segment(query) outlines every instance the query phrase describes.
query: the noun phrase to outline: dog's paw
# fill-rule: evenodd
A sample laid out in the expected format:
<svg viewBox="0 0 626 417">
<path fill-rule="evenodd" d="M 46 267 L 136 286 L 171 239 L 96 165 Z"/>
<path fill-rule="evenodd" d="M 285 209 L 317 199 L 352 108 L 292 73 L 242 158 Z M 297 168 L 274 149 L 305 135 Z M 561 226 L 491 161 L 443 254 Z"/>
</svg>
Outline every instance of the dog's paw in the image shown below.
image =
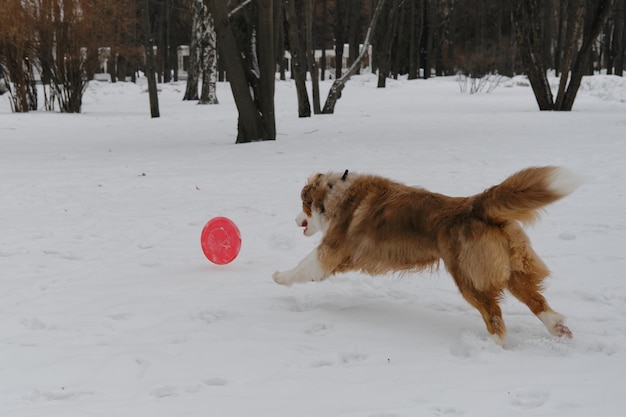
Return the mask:
<svg viewBox="0 0 626 417">
<path fill-rule="evenodd" d="M 552 333 L 557 336 L 562 337 L 572 338 L 573 336 L 572 332 L 570 330 L 566 325 L 561 322 L 557 322 L 554 326 L 553 328 L 553 332 Z"/>
<path fill-rule="evenodd" d="M 286 286 L 290 286 L 294 283 L 293 282 L 286 273 L 282 273 L 278 271 L 276 271 L 272 276 L 274 281 L 278 284 Z"/>
<path fill-rule="evenodd" d="M 558 337 L 565 337 L 572 338 L 573 335 L 569 328 L 564 324 L 565 316 L 562 315 L 553 311 L 545 311 L 537 315 L 539 319 L 543 322 L 546 327 L 551 334 Z"/>
</svg>

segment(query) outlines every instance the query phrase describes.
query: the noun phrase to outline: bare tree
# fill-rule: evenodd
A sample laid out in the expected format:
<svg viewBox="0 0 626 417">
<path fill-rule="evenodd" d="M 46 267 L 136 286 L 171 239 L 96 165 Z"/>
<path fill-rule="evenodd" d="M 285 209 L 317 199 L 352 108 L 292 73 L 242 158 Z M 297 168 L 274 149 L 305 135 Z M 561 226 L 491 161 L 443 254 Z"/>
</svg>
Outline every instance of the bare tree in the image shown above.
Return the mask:
<svg viewBox="0 0 626 417">
<path fill-rule="evenodd" d="M 4 43 L 2 49 L 8 74 L 19 95 L 23 95 L 21 85 L 28 86 L 32 96 L 28 105 L 31 109 L 36 108 L 36 91 L 34 87 L 33 68 L 37 65 L 43 83 L 50 86 L 50 103 L 46 97 L 46 108 L 52 108 L 51 104 L 53 99 L 58 102 L 60 111 L 76 113 L 81 111 L 83 94 L 89 81 L 100 65 L 103 51 L 102 47 L 109 45 L 115 51 L 120 38 L 128 28 L 128 21 L 134 21 L 134 3 L 130 0 L 89 0 L 60 1 L 56 0 L 33 0 L 29 1 L 9 0 L 3 3 L 0 19 L 4 20 L 0 25 L 0 43 Z M 23 107 L 23 103 L 18 103 L 19 107 Z"/>
<path fill-rule="evenodd" d="M 37 93 L 33 71 L 35 52 L 35 40 L 34 31 L 36 24 L 34 17 L 34 9 L 26 9 L 28 5 L 18 0 L 9 0 L 2 8 L 0 15 L 0 76 L 5 79 L 6 86 L 11 100 L 11 107 L 14 112 L 26 112 L 37 109 Z"/>
<path fill-rule="evenodd" d="M 597 0 L 596 4 L 588 3 L 583 0 L 569 0 L 564 42 L 560 49 L 564 51 L 560 71 L 560 80 L 556 100 L 554 97 L 547 76 L 547 70 L 542 49 L 543 42 L 542 21 L 542 0 L 525 0 L 514 3 L 513 14 L 517 40 L 525 68 L 540 110 L 557 110 L 570 111 L 572 107 L 583 77 L 589 65 L 593 44 L 600 33 L 612 9 L 614 0 Z M 586 28 L 583 27 L 585 15 L 588 23 Z"/>
<path fill-rule="evenodd" d="M 359 55 L 354 61 L 346 73 L 339 78 L 336 78 L 332 85 L 330 90 L 322 112 L 324 114 L 332 114 L 337 101 L 341 96 L 342 92 L 350 78 L 355 74 L 357 69 L 360 65 L 369 47 L 371 41 L 372 33 L 375 30 L 378 18 L 385 3 L 385 0 L 379 0 L 375 10 L 362 47 Z"/>
<path fill-rule="evenodd" d="M 311 76 L 312 85 L 313 107 L 314 114 L 320 114 L 321 112 L 319 84 L 319 72 L 317 63 L 315 57 L 315 48 L 313 40 L 314 0 L 305 0 L 305 39 L 308 70 Z"/>
<path fill-rule="evenodd" d="M 399 0 L 393 0 L 388 4 L 389 6 L 385 18 L 386 19 L 383 25 L 379 26 L 380 30 L 379 43 L 379 47 L 377 49 L 379 71 L 377 88 L 384 88 L 386 85 L 386 80 L 391 70 L 392 50 L 392 44 L 395 35 L 398 19 Z"/>
<path fill-rule="evenodd" d="M 149 0 L 144 0 L 143 9 L 143 29 L 144 45 L 146 57 L 146 75 L 148 82 L 148 87 L 150 107 L 151 117 L 156 118 L 160 117 L 156 79 L 154 60 L 154 41 L 152 34 L 150 16 Z"/>
<path fill-rule="evenodd" d="M 292 75 L 295 80 L 298 104 L 298 113 L 299 117 L 311 117 L 311 112 L 310 104 L 306 85 L 306 72 L 307 68 L 306 61 L 306 54 L 307 48 L 300 35 L 300 25 L 296 10 L 295 0 L 285 0 L 285 17 L 288 28 L 288 33 L 289 51 L 291 55 L 291 62 Z"/>
<path fill-rule="evenodd" d="M 273 0 L 259 0 L 245 6 L 254 8 L 252 13 L 251 32 L 254 36 L 250 39 L 253 49 L 243 51 L 237 41 L 229 16 L 229 10 L 225 1 L 217 0 L 209 0 L 209 8 L 214 18 L 219 50 L 225 64 L 230 84 L 239 114 L 237 143 L 242 143 L 265 140 L 275 140 L 276 135 L 274 105 L 275 46 L 274 35 L 274 17 L 275 13 Z M 249 57 L 254 68 L 249 67 L 243 59 L 242 54 Z"/>
<path fill-rule="evenodd" d="M 611 53 L 613 58 L 614 74 L 619 76 L 623 76 L 624 66 L 624 60 L 626 37 L 626 33 L 624 30 L 626 0 L 616 0 L 615 21 L 614 25 L 613 40 L 611 47 Z"/>
</svg>

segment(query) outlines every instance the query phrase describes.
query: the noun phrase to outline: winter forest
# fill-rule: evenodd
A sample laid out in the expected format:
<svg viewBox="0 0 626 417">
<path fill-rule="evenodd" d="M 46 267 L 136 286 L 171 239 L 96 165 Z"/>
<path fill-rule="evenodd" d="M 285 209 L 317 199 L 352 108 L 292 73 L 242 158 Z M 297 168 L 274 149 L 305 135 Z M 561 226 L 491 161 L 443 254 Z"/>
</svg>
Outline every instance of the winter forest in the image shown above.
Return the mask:
<svg viewBox="0 0 626 417">
<path fill-rule="evenodd" d="M 0 417 L 554 417 L 622 417 L 626 408 L 626 155 L 626 80 L 623 76 L 626 0 L 0 0 Z M 320 245 L 321 233 L 308 237 L 299 216 L 306 179 L 318 172 L 372 174 L 451 197 L 474 196 L 531 166 L 559 166 L 571 172 L 583 182 L 571 194 L 545 208 L 537 222 L 523 227 L 536 253 L 550 270 L 543 293 L 553 309 L 566 316 L 573 338 L 554 336 L 515 294 L 503 292 L 500 304 L 507 331 L 504 347 L 493 342 L 480 312 L 465 300 L 443 262 L 429 270 L 371 276 L 359 271 L 339 273 L 327 280 L 284 287 L 272 279 L 274 272 L 292 269 Z M 215 217 L 228 217 L 240 230 L 241 248 L 229 264 L 215 265 L 202 253 L 202 230 Z"/>
<path fill-rule="evenodd" d="M 0 13 L 0 74 L 2 91 L 10 95 L 13 112 L 40 110 L 79 113 L 88 81 L 105 73 L 110 82 L 134 82 L 139 75 L 148 79 L 151 116 L 159 117 L 157 85 L 186 77 L 187 86 L 183 99 L 218 105 L 215 82 L 229 80 L 239 113 L 237 143 L 276 138 L 273 101 L 275 79 L 289 77 L 295 81 L 299 117 L 331 112 L 349 78 L 365 68 L 378 75 L 378 88 L 384 88 L 387 79 L 406 75 L 410 79 L 449 75 L 463 77 L 473 90 L 497 81 L 497 76 L 527 75 L 540 110 L 571 110 L 583 76 L 601 72 L 622 76 L 624 68 L 624 15 L 626 0 L 336 0 L 91 0 L 4 0 Z M 319 80 L 336 79 L 325 102 L 319 90 Z M 561 75 L 557 92 L 551 91 L 547 78 L 549 74 Z M 181 65 L 177 54 L 184 46 L 188 52 Z M 305 82 L 312 81 L 310 96 Z"/>
</svg>

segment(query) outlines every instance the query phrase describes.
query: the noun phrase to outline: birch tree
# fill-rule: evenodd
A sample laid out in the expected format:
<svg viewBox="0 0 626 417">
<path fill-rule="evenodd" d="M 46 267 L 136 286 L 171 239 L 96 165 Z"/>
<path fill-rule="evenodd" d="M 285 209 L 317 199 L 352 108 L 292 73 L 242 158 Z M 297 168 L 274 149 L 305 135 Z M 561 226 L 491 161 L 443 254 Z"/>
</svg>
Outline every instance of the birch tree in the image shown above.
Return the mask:
<svg viewBox="0 0 626 417">
<path fill-rule="evenodd" d="M 205 0 L 193 0 L 193 6 L 192 29 L 189 55 L 190 57 L 185 94 L 183 100 L 199 100 L 199 104 L 218 104 L 216 91 L 217 75 L 217 37 L 213 20 L 211 13 L 209 13 L 208 6 Z M 202 79 L 202 88 L 200 96 L 198 94 L 198 86 L 201 77 Z"/>
<path fill-rule="evenodd" d="M 204 9 L 205 13 L 202 28 L 203 34 L 201 46 L 202 89 L 199 104 L 218 104 L 218 100 L 216 91 L 217 75 L 217 36 L 212 16 L 208 11 L 206 5 Z"/>
<path fill-rule="evenodd" d="M 203 0 L 192 0 L 192 16 L 191 35 L 189 49 L 189 64 L 187 74 L 186 88 L 183 100 L 199 100 L 198 92 L 199 76 L 200 72 L 201 50 L 200 46 L 202 35 L 201 24 L 204 13 L 205 5 Z"/>
</svg>

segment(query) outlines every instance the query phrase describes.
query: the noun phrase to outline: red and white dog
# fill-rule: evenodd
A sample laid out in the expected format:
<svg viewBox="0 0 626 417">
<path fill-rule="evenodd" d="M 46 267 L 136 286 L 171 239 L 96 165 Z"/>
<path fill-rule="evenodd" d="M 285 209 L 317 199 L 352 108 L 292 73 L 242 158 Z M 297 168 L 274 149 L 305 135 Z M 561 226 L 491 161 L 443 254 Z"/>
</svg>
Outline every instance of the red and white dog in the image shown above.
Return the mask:
<svg viewBox="0 0 626 417">
<path fill-rule="evenodd" d="M 355 270 L 374 275 L 400 271 L 419 271 L 436 268 L 442 260 L 464 298 L 481 313 L 488 331 L 499 345 L 504 345 L 506 330 L 499 305 L 505 288 L 527 305 L 553 335 L 572 337 L 572 333 L 564 323 L 564 316 L 552 310 L 542 295 L 542 282 L 550 272 L 533 249 L 519 223 L 532 223 L 537 217 L 539 209 L 564 197 L 578 187 L 578 180 L 566 171 L 556 167 L 534 167 L 517 172 L 498 185 L 472 197 L 452 197 L 405 185 L 377 176 L 348 173 L 319 173 L 310 178 L 301 193 L 302 211 L 295 220 L 308 237 L 320 231 L 323 235 L 319 245 L 292 270 L 274 273 L 273 280 L 282 285 L 324 280 L 333 274 Z"/>
</svg>

